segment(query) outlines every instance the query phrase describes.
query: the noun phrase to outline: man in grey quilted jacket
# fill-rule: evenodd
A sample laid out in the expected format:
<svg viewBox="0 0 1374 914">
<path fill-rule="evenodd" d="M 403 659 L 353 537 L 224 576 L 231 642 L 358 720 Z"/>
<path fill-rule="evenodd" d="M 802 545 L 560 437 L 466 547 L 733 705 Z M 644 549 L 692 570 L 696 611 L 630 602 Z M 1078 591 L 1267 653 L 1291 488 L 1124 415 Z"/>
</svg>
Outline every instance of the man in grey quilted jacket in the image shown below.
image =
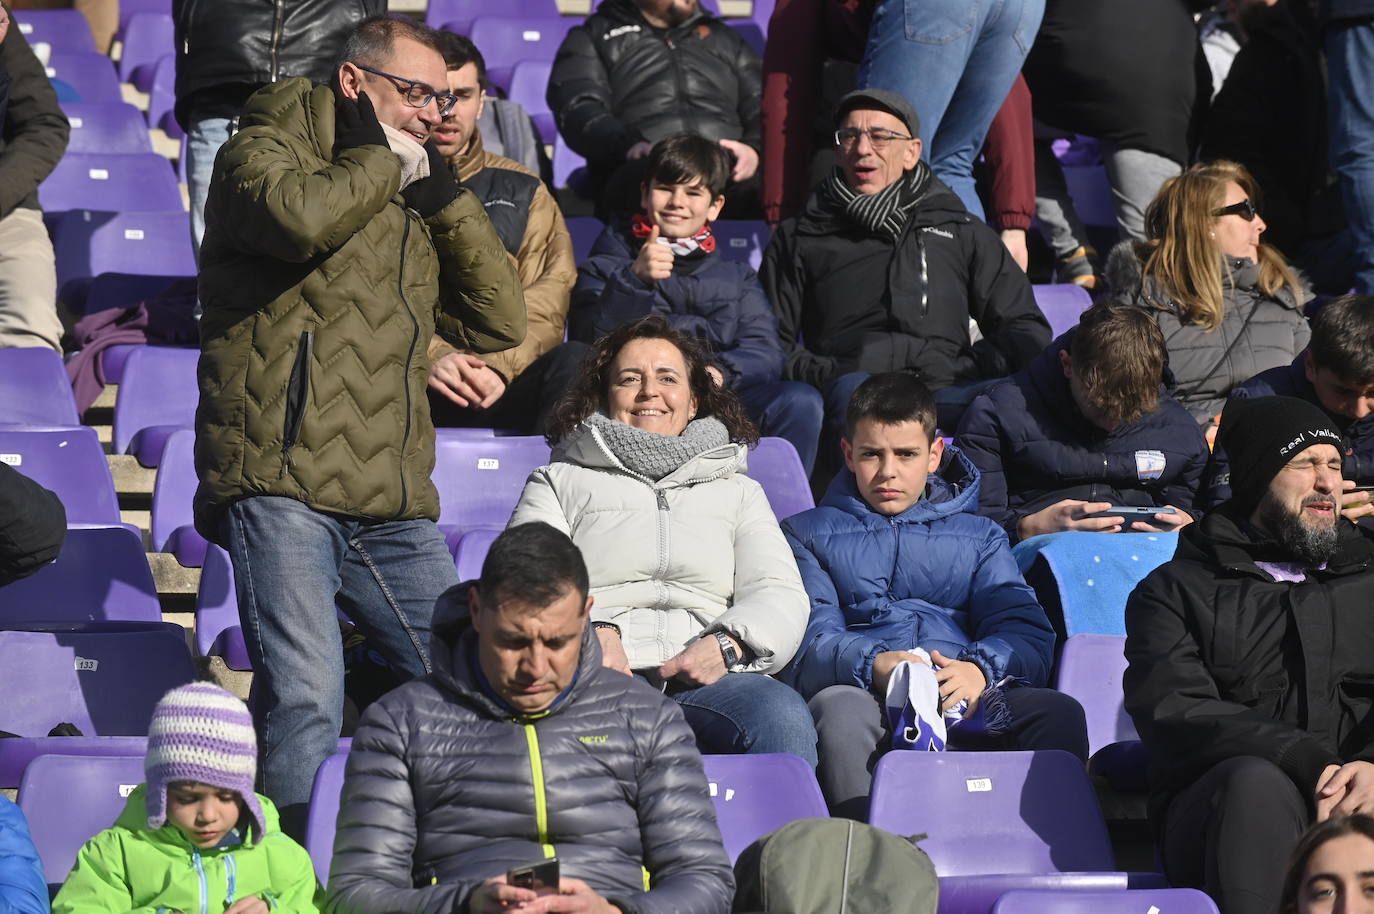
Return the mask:
<svg viewBox="0 0 1374 914">
<path fill-rule="evenodd" d="M 676 704 L 643 682 L 602 666 L 598 642 L 587 623 L 592 602 L 583 558 L 567 535 L 542 522 L 511 527 L 493 542 L 478 582 L 451 590 L 436 611 L 431 650 L 434 673 L 403 685 L 369 707 L 354 738 L 344 780 L 326 908 L 332 914 L 384 914 L 388 912 L 587 912 L 591 914 L 726 914 L 735 885 L 693 735 Z M 508 870 L 556 857 L 561 869 L 556 895 L 508 884 Z"/>
</svg>

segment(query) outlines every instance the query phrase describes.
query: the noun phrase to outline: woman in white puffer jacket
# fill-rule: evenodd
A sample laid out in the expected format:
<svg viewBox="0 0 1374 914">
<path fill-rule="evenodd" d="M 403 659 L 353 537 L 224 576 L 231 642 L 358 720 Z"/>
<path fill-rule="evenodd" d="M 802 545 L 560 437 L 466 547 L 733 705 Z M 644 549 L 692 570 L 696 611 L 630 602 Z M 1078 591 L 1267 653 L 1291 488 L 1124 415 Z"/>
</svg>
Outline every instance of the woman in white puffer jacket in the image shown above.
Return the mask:
<svg viewBox="0 0 1374 914">
<path fill-rule="evenodd" d="M 781 670 L 796 651 L 808 621 L 809 603 L 794 560 L 760 485 L 745 475 L 747 448 L 757 435 L 735 396 L 717 383 L 698 340 L 673 329 L 663 317 L 651 316 L 621 327 L 598 342 L 549 426 L 554 462 L 532 473 L 510 524 L 543 521 L 569 534 L 587 562 L 594 601 L 591 615 L 607 666 L 640 676 L 662 688 L 679 702 L 704 752 L 792 752 L 815 764 L 815 730 L 805 704 L 795 691 L 767 675 Z"/>
</svg>

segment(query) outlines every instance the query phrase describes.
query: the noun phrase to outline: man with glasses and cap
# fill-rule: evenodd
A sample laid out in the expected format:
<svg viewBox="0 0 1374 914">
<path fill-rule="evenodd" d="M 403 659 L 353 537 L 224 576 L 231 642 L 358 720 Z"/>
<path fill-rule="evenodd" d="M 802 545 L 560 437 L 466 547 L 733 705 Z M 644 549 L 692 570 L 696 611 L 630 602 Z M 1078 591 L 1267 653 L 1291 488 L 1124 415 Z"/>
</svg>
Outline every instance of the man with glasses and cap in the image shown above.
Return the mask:
<svg viewBox="0 0 1374 914">
<path fill-rule="evenodd" d="M 435 32 L 412 21 L 379 17 L 363 21 L 348 37 L 333 86 L 316 86 L 301 78 L 277 81 L 248 98 L 237 133 L 221 149 L 210 185 L 199 282 L 204 307 L 196 456 L 200 484 L 194 502 L 197 530 L 229 551 L 245 638 L 255 672 L 253 702 L 262 750 L 261 789 L 281 807 L 284 830 L 300 837 L 316 767 L 336 749 L 342 718 L 344 667 L 335 606 L 363 630 L 372 645 L 404 676 L 429 672 L 430 621 L 436 598 L 458 579 L 438 526 L 439 499 L 429 476 L 436 456 L 426 396 L 427 345 L 434 331 L 468 352 L 492 352 L 519 344 L 525 335 L 525 312 L 518 277 L 479 199 L 460 188 L 429 138 L 453 102 Z"/>
<path fill-rule="evenodd" d="M 893 92 L 861 89 L 846 95 L 837 106 L 835 140 L 838 166 L 812 193 L 801 215 L 781 224 L 766 252 L 760 275 L 777 312 L 787 359 L 784 378 L 812 383 L 826 396 L 826 439 L 838 442 L 849 396 L 869 374 L 895 370 L 913 371 L 936 395 L 940 427 L 950 431 L 985 379 L 999 378 L 1025 367 L 1050 342 L 1050 328 L 1036 305 L 1029 282 L 992 229 L 973 216 L 921 158 L 918 117 L 907 100 Z M 982 339 L 972 339 L 970 321 L 975 322 Z"/>
</svg>

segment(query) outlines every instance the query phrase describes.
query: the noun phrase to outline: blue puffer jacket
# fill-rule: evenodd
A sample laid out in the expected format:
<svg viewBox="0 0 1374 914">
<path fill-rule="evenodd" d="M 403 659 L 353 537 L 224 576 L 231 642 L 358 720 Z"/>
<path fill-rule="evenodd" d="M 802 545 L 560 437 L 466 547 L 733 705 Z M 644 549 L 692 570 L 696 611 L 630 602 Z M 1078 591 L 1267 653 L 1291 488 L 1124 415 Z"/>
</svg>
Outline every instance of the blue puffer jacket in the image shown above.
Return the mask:
<svg viewBox="0 0 1374 914">
<path fill-rule="evenodd" d="M 607 227 L 597 239 L 587 260 L 579 266 L 569 317 L 569 339 L 590 343 L 622 324 L 654 313 L 667 317 L 674 327 L 708 342 L 732 389 L 779 381 L 784 363 L 775 314 L 753 269 L 715 253 L 696 252 L 675 258 L 672 277 L 648 285 L 630 271 L 642 243 L 617 227 Z"/>
<path fill-rule="evenodd" d="M 1073 330 L 1061 335 L 1026 369 L 975 398 L 961 420 L 955 440 L 981 473 L 980 513 L 998 522 L 1015 542 L 1020 519 L 1067 498 L 1143 507 L 1171 505 L 1192 513 L 1209 455 L 1204 436 L 1187 410 L 1163 393 L 1156 409 L 1135 422 L 1106 433 L 1086 419 L 1076 405 L 1060 362 L 1059 351 L 1071 351 Z"/>
<path fill-rule="evenodd" d="M 1323 409 L 1345 438 L 1346 450 L 1342 473 L 1344 479 L 1354 480 L 1357 485 L 1374 484 L 1374 414 L 1355 420 L 1325 411 L 1311 382 L 1307 379 L 1304 358 L 1301 353 L 1290 365 L 1267 370 L 1256 375 L 1232 390 L 1230 397 L 1253 397 L 1282 396 L 1303 399 Z M 1215 506 L 1231 498 L 1229 483 L 1229 460 L 1224 450 L 1219 446 L 1213 451 L 1206 475 L 1205 495 L 1209 506 Z"/>
<path fill-rule="evenodd" d="M 43 868 L 31 837 L 25 817 L 19 807 L 6 797 L 0 795 L 0 914 L 49 914 L 48 891 Z"/>
<path fill-rule="evenodd" d="M 795 515 L 782 524 L 811 601 L 811 615 L 801 648 L 780 677 L 808 698 L 835 683 L 871 688 L 873 659 L 879 652 L 919 647 L 978 664 L 991 684 L 1010 676 L 1036 688 L 1046 685 L 1055 635 L 1035 596 L 1020 575 L 1004 534 L 991 520 L 978 516 L 978 470 L 956 447 L 948 447 L 940 470 L 929 478 L 925 497 L 901 514 L 889 518 L 874 511 L 861 498 L 852 472 L 840 472 L 818 508 Z"/>
</svg>

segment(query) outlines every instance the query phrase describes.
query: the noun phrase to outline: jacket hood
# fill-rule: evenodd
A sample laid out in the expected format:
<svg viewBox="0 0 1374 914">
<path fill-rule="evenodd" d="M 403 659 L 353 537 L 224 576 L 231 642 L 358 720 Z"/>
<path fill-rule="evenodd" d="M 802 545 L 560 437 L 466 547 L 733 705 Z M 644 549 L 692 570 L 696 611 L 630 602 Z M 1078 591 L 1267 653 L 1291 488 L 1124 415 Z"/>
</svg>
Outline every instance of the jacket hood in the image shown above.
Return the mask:
<svg viewBox="0 0 1374 914">
<path fill-rule="evenodd" d="M 130 794 L 122 811 L 114 824 L 129 831 L 145 833 L 152 844 L 182 855 L 193 846 L 170 821 L 157 829 L 149 829 L 148 824 L 148 812 L 146 802 L 147 784 L 140 784 Z M 245 830 L 243 846 L 251 846 L 262 841 L 265 835 L 280 832 L 279 815 L 273 803 L 259 793 L 258 800 L 263 813 L 265 829 L 264 835 L 255 837 L 252 828 Z M 216 849 L 202 849 L 202 853 L 213 853 Z"/>
<path fill-rule="evenodd" d="M 908 228 L 940 225 L 954 222 L 965 223 L 971 221 L 972 217 L 957 195 L 937 177 L 932 174 L 925 196 L 916 204 L 909 219 Z M 804 209 L 797 221 L 797 230 L 803 234 L 826 235 L 841 231 L 862 231 L 844 218 L 843 214 L 826 204 L 818 186 L 812 190 Z"/>
<path fill-rule="evenodd" d="M 956 445 L 947 445 L 938 470 L 928 477 L 924 496 L 909 508 L 891 519 L 894 523 L 928 523 L 934 520 L 963 513 L 978 514 L 980 471 Z M 837 508 L 861 520 L 880 517 L 859 494 L 855 474 L 847 468 L 838 473 L 828 488 L 820 505 Z"/>
<path fill-rule="evenodd" d="M 238 130 L 242 131 L 254 127 L 281 129 L 283 124 L 301 123 L 303 129 L 291 131 L 308 141 L 316 155 L 327 162 L 332 160 L 335 135 L 336 96 L 329 86 L 315 85 L 307 78 L 295 77 L 273 83 L 254 93 L 245 104 L 239 117 Z"/>
<path fill-rule="evenodd" d="M 747 471 L 747 448 L 742 444 L 732 442 L 700 453 L 654 484 L 659 487 L 687 486 Z M 585 421 L 554 448 L 551 462 L 565 462 L 592 469 L 610 470 L 650 481 L 629 469 L 615 455 L 598 429 Z"/>
<path fill-rule="evenodd" d="M 1176 558 L 1218 565 L 1231 570 L 1261 575 L 1268 579 L 1268 575 L 1256 566 L 1255 562 L 1291 562 L 1295 559 L 1282 545 L 1254 526 L 1233 502 L 1227 500 L 1197 523 L 1186 526 L 1181 532 Z M 1358 525 L 1338 521 L 1338 549 L 1325 568 L 1328 573 L 1342 574 L 1367 568 L 1374 558 L 1374 540 Z"/>
</svg>

